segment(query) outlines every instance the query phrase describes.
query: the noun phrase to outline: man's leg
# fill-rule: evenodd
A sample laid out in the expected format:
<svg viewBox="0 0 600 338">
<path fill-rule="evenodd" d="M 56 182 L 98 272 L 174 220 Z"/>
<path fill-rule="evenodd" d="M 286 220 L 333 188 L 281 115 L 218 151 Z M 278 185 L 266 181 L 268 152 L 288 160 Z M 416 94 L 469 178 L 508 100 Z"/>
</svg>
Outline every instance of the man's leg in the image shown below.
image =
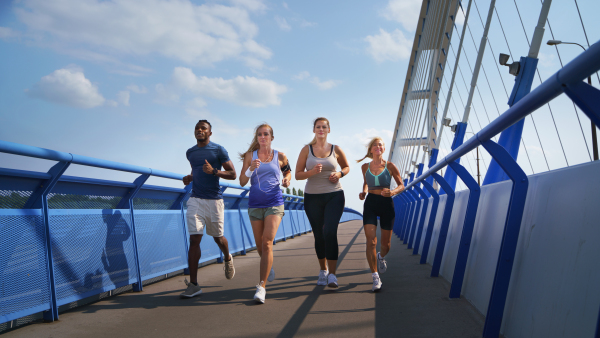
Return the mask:
<svg viewBox="0 0 600 338">
<path fill-rule="evenodd" d="M 220 237 L 213 237 L 215 242 L 219 247 L 223 254 L 224 260 L 227 261 L 231 260 L 231 258 L 228 247 L 228 242 L 224 235 Z"/>
<path fill-rule="evenodd" d="M 190 245 L 188 255 L 188 265 L 190 273 L 190 281 L 197 284 L 197 279 L 198 263 L 200 259 L 201 255 L 200 243 L 203 235 L 190 235 Z"/>
</svg>

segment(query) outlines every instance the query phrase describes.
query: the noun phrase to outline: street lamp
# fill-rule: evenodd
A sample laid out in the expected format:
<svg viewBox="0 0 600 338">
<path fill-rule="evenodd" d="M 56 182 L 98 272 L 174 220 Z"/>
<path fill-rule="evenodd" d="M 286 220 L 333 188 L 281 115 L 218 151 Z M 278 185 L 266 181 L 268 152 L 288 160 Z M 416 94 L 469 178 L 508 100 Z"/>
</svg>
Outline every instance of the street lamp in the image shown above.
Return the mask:
<svg viewBox="0 0 600 338">
<path fill-rule="evenodd" d="M 596 131 L 596 127 L 592 121 L 591 120 L 592 135 L 593 153 L 594 157 L 594 161 L 598 161 L 599 157 L 597 140 Z M 572 42 L 565 42 L 558 40 L 548 40 L 547 43 L 548 45 L 571 44 L 580 46 L 585 52 L 585 47 L 580 44 Z M 592 84 L 591 80 L 591 76 L 592 75 L 588 76 L 588 84 L 590 85 Z"/>
</svg>

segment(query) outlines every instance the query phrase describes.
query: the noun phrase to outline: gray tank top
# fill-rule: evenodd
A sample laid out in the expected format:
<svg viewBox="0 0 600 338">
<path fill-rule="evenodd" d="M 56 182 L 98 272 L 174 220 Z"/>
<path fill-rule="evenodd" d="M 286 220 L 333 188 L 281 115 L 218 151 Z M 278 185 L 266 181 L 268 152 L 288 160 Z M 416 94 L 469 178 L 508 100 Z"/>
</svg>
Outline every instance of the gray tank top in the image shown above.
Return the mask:
<svg viewBox="0 0 600 338">
<path fill-rule="evenodd" d="M 305 170 L 311 170 L 318 164 L 322 164 L 322 171 L 319 173 L 308 178 L 305 188 L 305 193 L 314 194 L 323 194 L 342 190 L 342 186 L 339 180 L 336 184 L 329 181 L 330 174 L 337 171 L 338 165 L 334 150 L 334 146 L 333 144 L 329 156 L 322 158 L 315 157 L 313 152 L 312 145 L 309 145 L 309 150 Z"/>
</svg>

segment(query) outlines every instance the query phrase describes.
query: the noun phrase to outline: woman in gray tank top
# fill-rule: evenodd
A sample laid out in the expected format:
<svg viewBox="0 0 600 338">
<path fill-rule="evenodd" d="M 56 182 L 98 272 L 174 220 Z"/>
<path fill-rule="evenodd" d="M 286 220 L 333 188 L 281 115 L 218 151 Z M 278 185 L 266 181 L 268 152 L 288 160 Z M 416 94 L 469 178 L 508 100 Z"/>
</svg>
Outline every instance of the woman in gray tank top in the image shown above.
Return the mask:
<svg viewBox="0 0 600 338">
<path fill-rule="evenodd" d="M 330 131 L 329 121 L 325 118 L 321 117 L 315 120 L 313 125 L 314 139 L 301 150 L 298 160 L 295 175 L 296 180 L 307 180 L 304 197 L 304 209 L 312 228 L 315 241 L 315 249 L 320 267 L 317 285 L 326 285 L 332 288 L 338 288 L 337 279 L 335 275 L 339 251 L 337 239 L 337 229 L 344 210 L 345 198 L 340 179 L 349 173 L 349 166 L 345 155 L 341 148 L 327 142 L 327 136 Z"/>
</svg>

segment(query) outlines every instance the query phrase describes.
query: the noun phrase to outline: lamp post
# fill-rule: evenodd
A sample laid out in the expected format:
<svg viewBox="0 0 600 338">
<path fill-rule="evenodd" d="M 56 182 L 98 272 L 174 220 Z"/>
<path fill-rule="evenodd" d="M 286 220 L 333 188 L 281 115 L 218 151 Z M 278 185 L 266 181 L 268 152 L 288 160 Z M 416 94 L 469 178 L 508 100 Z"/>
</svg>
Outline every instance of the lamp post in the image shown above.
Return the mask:
<svg viewBox="0 0 600 338">
<path fill-rule="evenodd" d="M 593 151 L 594 161 L 596 161 L 599 159 L 598 146 L 597 142 L 596 127 L 592 120 L 591 122 Z M 548 45 L 571 44 L 580 46 L 585 52 L 585 47 L 580 44 L 572 42 L 565 42 L 558 40 L 548 40 L 547 43 Z M 592 84 L 591 80 L 591 76 L 592 75 L 588 76 L 588 84 L 590 85 Z"/>
</svg>

